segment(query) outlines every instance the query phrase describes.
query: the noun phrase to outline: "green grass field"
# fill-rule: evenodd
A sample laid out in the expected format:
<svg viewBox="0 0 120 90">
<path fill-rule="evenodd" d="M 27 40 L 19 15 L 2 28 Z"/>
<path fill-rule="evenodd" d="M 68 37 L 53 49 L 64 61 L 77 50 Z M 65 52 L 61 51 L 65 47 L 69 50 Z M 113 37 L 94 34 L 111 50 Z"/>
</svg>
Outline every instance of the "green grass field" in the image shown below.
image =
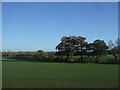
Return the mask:
<svg viewBox="0 0 120 90">
<path fill-rule="evenodd" d="M 110 64 L 88 64 L 70 63 L 56 63 L 38 62 L 19 62 L 13 61 L 15 62 L 7 61 L 3 61 L 2 66 L 3 72 L 2 76 L 3 80 L 2 84 L 3 86 L 3 88 L 117 88 L 118 86 L 118 65 Z"/>
</svg>

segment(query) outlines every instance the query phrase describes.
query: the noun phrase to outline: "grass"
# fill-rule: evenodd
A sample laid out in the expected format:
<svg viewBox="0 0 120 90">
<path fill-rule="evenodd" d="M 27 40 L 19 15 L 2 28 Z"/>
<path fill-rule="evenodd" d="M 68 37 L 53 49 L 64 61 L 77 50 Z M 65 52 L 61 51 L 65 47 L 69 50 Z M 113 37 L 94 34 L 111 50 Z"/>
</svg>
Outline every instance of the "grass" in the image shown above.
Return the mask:
<svg viewBox="0 0 120 90">
<path fill-rule="evenodd" d="M 15 62 L 3 61 L 2 65 L 3 67 L 3 83 L 2 81 L 3 88 L 117 88 L 118 86 L 118 65 L 110 64 L 88 64 L 70 63 L 56 63 L 38 62 Z"/>
</svg>

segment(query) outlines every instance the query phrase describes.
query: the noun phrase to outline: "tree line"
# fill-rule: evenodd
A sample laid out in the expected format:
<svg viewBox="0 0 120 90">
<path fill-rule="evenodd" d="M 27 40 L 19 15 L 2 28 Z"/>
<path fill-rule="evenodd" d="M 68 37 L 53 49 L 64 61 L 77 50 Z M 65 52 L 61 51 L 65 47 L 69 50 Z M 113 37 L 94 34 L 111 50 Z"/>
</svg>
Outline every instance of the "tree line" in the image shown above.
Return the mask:
<svg viewBox="0 0 120 90">
<path fill-rule="evenodd" d="M 4 58 L 12 58 L 24 60 L 31 61 L 39 61 L 56 62 L 68 62 L 85 63 L 100 63 L 101 59 L 101 57 L 106 55 L 107 58 L 107 55 L 111 55 L 115 58 L 112 61 L 108 60 L 107 63 L 116 63 L 114 64 L 120 63 L 119 58 L 120 60 L 120 42 L 119 38 L 116 42 L 109 41 L 108 45 L 106 44 L 104 40 L 95 40 L 91 43 L 89 43 L 87 42 L 85 37 L 79 36 L 65 36 L 61 38 L 61 42 L 54 48 L 58 51 L 54 52 L 44 52 L 43 50 L 39 50 L 35 52 L 2 52 L 3 59 Z M 104 63 L 106 62 L 101 62 Z"/>
<path fill-rule="evenodd" d="M 110 53 L 114 56 L 115 60 L 115 63 L 118 63 L 118 59 L 117 54 L 120 54 L 120 45 L 118 44 L 119 42 L 120 40 L 116 41 L 118 42 L 116 45 L 110 40 L 109 42 L 109 46 L 108 47 L 104 40 L 100 40 L 100 39 L 93 41 L 93 43 L 89 43 L 87 42 L 85 37 L 79 36 L 65 36 L 61 38 L 61 42 L 56 46 L 56 48 L 58 51 L 56 54 L 56 55 L 61 56 L 66 56 L 65 62 L 67 62 L 68 61 L 70 56 L 81 56 L 81 57 L 78 62 L 84 62 L 83 60 L 83 56 L 85 55 L 90 57 L 91 56 L 95 56 L 96 58 L 96 63 L 100 62 L 99 61 L 99 58 L 103 56 L 103 55 L 107 55 L 109 51 L 110 52 L 112 52 Z"/>
<path fill-rule="evenodd" d="M 53 52 L 44 52 L 43 50 L 39 50 L 35 52 L 2 52 L 2 57 L 4 61 L 4 58 L 13 59 L 17 59 L 25 61 L 39 61 L 37 62 L 42 61 L 49 62 L 53 61 L 53 60 L 55 57 Z"/>
</svg>

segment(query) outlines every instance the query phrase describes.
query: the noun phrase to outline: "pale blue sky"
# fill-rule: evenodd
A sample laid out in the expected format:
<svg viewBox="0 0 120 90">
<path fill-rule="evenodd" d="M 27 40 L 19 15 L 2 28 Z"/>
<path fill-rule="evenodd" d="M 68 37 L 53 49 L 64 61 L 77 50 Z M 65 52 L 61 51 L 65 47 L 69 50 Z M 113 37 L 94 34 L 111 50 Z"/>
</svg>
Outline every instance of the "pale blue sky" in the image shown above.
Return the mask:
<svg viewBox="0 0 120 90">
<path fill-rule="evenodd" d="M 2 7 L 3 11 L 2 16 L 3 14 L 3 50 L 8 51 L 35 51 L 40 49 L 46 51 L 55 51 L 55 47 L 60 41 L 61 37 L 70 35 L 81 36 L 86 37 L 88 42 L 92 42 L 97 39 L 104 39 L 107 44 L 109 40 L 116 40 L 118 36 L 118 6 L 117 8 L 118 3 L 116 2 L 95 2 L 69 2 L 56 2 L 58 3 L 52 2 L 47 3 L 41 2 L 37 2 L 35 3 L 31 2 L 26 2 L 6 3 L 4 2 Z"/>
</svg>

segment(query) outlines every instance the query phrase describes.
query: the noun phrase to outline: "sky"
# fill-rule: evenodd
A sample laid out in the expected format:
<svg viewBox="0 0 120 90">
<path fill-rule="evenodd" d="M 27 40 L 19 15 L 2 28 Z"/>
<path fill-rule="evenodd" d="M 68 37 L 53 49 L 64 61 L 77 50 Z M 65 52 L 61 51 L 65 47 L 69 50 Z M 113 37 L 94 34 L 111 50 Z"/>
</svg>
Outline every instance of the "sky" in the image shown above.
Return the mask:
<svg viewBox="0 0 120 90">
<path fill-rule="evenodd" d="M 109 40 L 111 40 L 115 41 L 117 39 L 118 35 L 118 3 L 116 2 L 3 2 L 2 5 L 2 46 L 3 51 L 35 51 L 39 50 L 50 51 L 55 51 L 55 47 L 60 43 L 60 39 L 64 36 L 82 36 L 87 38 L 86 41 L 91 42 L 98 39 L 104 40 L 107 44 Z"/>
</svg>

